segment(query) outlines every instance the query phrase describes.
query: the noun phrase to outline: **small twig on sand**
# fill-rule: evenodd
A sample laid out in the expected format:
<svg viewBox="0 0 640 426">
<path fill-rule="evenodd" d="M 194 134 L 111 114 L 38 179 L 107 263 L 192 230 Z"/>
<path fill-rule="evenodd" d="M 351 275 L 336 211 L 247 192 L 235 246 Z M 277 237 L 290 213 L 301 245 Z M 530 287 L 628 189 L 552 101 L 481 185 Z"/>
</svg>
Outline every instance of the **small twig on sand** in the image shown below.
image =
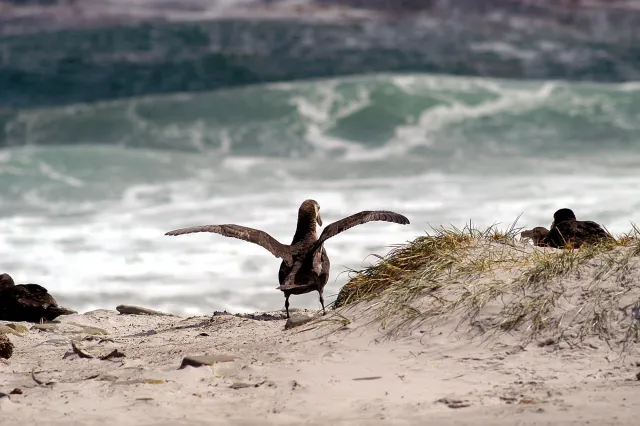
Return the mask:
<svg viewBox="0 0 640 426">
<path fill-rule="evenodd" d="M 461 374 L 450 378 L 446 378 L 442 379 L 443 381 L 456 379 L 461 377 L 465 376 L 465 374 Z"/>
<path fill-rule="evenodd" d="M 118 358 L 125 357 L 125 354 L 121 352 L 116 349 L 113 350 L 113 351 L 108 354 L 103 356 L 98 359 L 103 360 L 109 360 L 112 358 Z"/>
<path fill-rule="evenodd" d="M 47 387 L 53 386 L 56 382 L 54 381 L 50 381 L 46 382 L 46 383 L 38 379 L 35 375 L 35 368 L 33 368 L 31 372 L 31 376 L 35 383 L 40 386 Z"/>
<path fill-rule="evenodd" d="M 85 358 L 90 359 L 94 358 L 94 356 L 85 351 L 82 350 L 77 347 L 73 341 L 71 343 L 74 354 L 75 353 L 81 358 Z"/>
<path fill-rule="evenodd" d="M 35 368 L 33 368 L 31 372 L 31 376 L 35 383 L 39 385 L 40 386 L 44 386 L 44 383 L 37 378 L 36 379 L 35 372 Z"/>
</svg>

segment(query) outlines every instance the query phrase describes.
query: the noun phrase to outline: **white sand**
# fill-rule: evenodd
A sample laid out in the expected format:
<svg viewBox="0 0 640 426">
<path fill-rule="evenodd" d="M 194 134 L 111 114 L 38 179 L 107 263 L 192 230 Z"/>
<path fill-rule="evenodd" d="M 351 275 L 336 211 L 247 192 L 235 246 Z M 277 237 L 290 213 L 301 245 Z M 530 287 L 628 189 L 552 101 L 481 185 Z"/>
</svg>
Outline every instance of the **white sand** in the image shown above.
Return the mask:
<svg viewBox="0 0 640 426">
<path fill-rule="evenodd" d="M 285 321 L 258 321 L 229 316 L 189 318 L 123 315 L 109 309 L 62 317 L 54 331 L 31 330 L 23 336 L 9 335 L 15 346 L 13 357 L 0 365 L 0 392 L 8 393 L 17 387 L 23 394 L 0 398 L 0 422 L 1 426 L 24 425 L 264 425 L 374 425 L 383 424 L 406 425 L 571 425 L 637 425 L 640 420 L 640 359 L 636 343 L 625 357 L 602 341 L 573 348 L 563 342 L 540 347 L 534 342 L 522 348 L 516 333 L 487 342 L 472 340 L 454 332 L 456 321 L 447 322 L 431 333 L 419 328 L 403 337 L 388 341 L 376 326 L 365 325 L 373 310 L 365 304 L 339 311 L 354 322 L 342 327 L 334 313 L 292 330 L 283 330 Z M 178 370 L 184 355 L 219 354 L 236 356 L 235 361 Z M 71 350 L 71 341 L 98 358 L 117 348 L 127 356 L 109 361 L 63 356 Z M 109 335 L 90 336 L 71 323 L 103 328 Z M 568 280 L 563 284 L 578 288 L 585 276 Z M 157 330 L 157 335 L 132 336 L 150 330 Z M 257 385 L 238 389 L 229 386 L 239 383 Z M 35 377 L 46 385 L 37 385 L 30 374 L 35 368 Z M 99 342 L 101 337 L 114 340 Z"/>
</svg>

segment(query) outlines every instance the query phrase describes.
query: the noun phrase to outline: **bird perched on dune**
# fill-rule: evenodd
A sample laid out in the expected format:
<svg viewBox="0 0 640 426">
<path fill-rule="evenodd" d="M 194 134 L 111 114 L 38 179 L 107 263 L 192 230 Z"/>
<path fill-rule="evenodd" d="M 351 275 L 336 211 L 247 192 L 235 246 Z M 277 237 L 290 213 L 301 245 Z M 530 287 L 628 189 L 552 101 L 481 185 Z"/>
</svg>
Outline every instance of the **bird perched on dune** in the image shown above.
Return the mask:
<svg viewBox="0 0 640 426">
<path fill-rule="evenodd" d="M 11 321 L 18 321 L 39 322 L 43 320 L 50 321 L 61 315 L 69 315 L 77 312 L 59 306 L 55 300 L 48 292 L 45 288 L 37 284 L 22 284 L 16 285 L 12 277 L 5 273 L 0 274 L 0 320 Z"/>
<path fill-rule="evenodd" d="M 592 221 L 579 221 L 572 210 L 567 208 L 558 209 L 554 214 L 554 219 L 548 234 L 542 243 L 555 248 L 563 248 L 568 244 L 575 249 L 585 244 L 593 244 L 607 240 L 614 241 L 613 237 L 598 224 Z"/>
<path fill-rule="evenodd" d="M 543 227 L 536 227 L 530 230 L 526 230 L 520 233 L 522 238 L 530 238 L 536 246 L 559 248 L 565 248 L 567 247 L 578 248 L 585 244 L 593 244 L 604 241 L 614 241 L 613 237 L 598 224 L 591 221 L 578 221 L 573 211 L 567 208 L 558 209 L 554 214 L 554 219 L 549 230 Z"/>
<path fill-rule="evenodd" d="M 319 300 L 325 313 L 323 290 L 329 278 L 330 262 L 323 244 L 328 239 L 357 225 L 372 221 L 383 221 L 401 224 L 409 224 L 409 220 L 405 216 L 389 211 L 363 211 L 329 224 L 318 237 L 316 230 L 316 224 L 322 226 L 322 221 L 319 204 L 314 200 L 306 200 L 299 206 L 297 225 L 293 239 L 290 245 L 283 244 L 264 231 L 233 224 L 197 226 L 170 231 L 165 234 L 173 236 L 199 232 L 211 232 L 240 239 L 260 245 L 277 257 L 282 259 L 278 275 L 280 286 L 276 288 L 284 292 L 286 314 L 289 319 L 289 297 L 315 291 L 319 292 Z"/>
</svg>

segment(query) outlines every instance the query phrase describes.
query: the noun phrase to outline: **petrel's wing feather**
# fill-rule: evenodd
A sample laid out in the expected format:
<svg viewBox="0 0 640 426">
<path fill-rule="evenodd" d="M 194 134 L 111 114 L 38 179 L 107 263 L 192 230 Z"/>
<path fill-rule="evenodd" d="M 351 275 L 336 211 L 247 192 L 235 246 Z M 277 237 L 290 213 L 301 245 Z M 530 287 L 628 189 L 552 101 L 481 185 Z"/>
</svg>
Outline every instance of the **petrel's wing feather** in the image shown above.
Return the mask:
<svg viewBox="0 0 640 426">
<path fill-rule="evenodd" d="M 197 226 L 179 229 L 168 232 L 164 235 L 174 236 L 192 233 L 205 232 L 210 232 L 219 234 L 228 237 L 232 237 L 253 243 L 262 246 L 275 256 L 282 259 L 290 265 L 292 261 L 291 251 L 289 246 L 281 243 L 264 231 L 233 224 L 225 224 L 223 225 L 211 225 Z"/>
<path fill-rule="evenodd" d="M 318 243 L 321 244 L 328 239 L 355 226 L 373 221 L 383 221 L 396 223 L 405 225 L 410 223 L 406 217 L 400 214 L 390 211 L 362 211 L 332 223 L 325 228 L 318 239 Z"/>
<path fill-rule="evenodd" d="M 373 221 L 383 221 L 401 224 L 405 225 L 410 223 L 406 217 L 400 214 L 390 211 L 362 211 L 327 225 L 316 242 L 314 244 L 307 254 L 307 255 L 311 255 L 322 246 L 325 241 L 330 238 L 355 226 Z"/>
</svg>

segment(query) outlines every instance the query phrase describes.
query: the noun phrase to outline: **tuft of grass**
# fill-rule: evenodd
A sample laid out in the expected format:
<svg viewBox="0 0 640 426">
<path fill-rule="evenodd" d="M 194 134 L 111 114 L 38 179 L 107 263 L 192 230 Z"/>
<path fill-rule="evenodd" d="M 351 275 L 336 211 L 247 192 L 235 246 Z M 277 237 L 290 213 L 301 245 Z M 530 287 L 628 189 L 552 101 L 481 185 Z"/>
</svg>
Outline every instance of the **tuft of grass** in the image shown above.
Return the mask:
<svg viewBox="0 0 640 426">
<path fill-rule="evenodd" d="M 460 263 L 460 259 L 473 243 L 481 240 L 485 240 L 512 244 L 522 228 L 515 228 L 515 222 L 506 232 L 497 231 L 494 226 L 488 228 L 484 231 L 476 230 L 471 222 L 462 229 L 451 226 L 451 229 L 439 228 L 432 228 L 432 234 L 420 237 L 405 245 L 395 246 L 385 258 L 380 258 L 379 262 L 363 270 L 350 272 L 350 281 L 341 289 L 335 302 L 335 308 L 377 296 L 396 283 L 408 280 L 419 275 L 424 279 L 448 270 Z M 479 258 L 475 270 L 481 270 L 483 260 Z"/>
<path fill-rule="evenodd" d="M 348 283 L 342 288 L 336 300 L 335 305 L 337 307 L 376 296 L 397 282 L 407 279 L 419 272 L 423 275 L 436 271 L 441 271 L 452 266 L 456 259 L 457 253 L 463 250 L 471 244 L 471 237 L 461 232 L 457 233 L 445 230 L 437 230 L 435 236 L 429 236 L 421 237 L 404 246 L 398 246 L 391 251 L 387 258 L 364 270 L 355 272 Z"/>
<path fill-rule="evenodd" d="M 341 290 L 335 303 L 335 308 L 379 298 L 372 321 L 378 322 L 392 334 L 428 323 L 434 327 L 446 321 L 457 320 L 459 326 L 466 322 L 469 328 L 479 329 L 484 333 L 500 333 L 521 331 L 523 341 L 529 341 L 546 332 L 556 338 L 572 338 L 581 340 L 589 336 L 596 336 L 609 342 L 616 333 L 615 325 L 623 319 L 618 305 L 622 297 L 637 290 L 640 307 L 640 288 L 628 279 L 640 256 L 640 231 L 634 224 L 631 232 L 609 242 L 564 250 L 535 247 L 521 243 L 517 239 L 522 228 L 517 228 L 517 219 L 504 230 L 500 230 L 494 225 L 484 230 L 475 229 L 471 222 L 463 228 L 432 228 L 431 232 L 401 246 L 397 246 L 385 257 L 363 270 L 350 272 L 350 280 Z M 564 278 L 571 278 L 581 286 L 581 292 L 565 288 Z M 628 339 L 638 337 L 637 325 L 624 327 Z"/>
</svg>

